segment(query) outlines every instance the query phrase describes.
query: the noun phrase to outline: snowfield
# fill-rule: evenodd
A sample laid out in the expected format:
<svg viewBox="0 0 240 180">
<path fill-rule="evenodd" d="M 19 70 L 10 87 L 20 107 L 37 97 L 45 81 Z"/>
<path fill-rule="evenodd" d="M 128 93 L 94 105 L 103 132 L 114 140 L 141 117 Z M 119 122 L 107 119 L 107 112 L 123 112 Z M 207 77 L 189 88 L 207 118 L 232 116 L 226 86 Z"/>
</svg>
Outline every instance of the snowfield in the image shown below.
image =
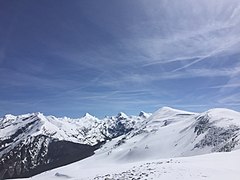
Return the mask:
<svg viewBox="0 0 240 180">
<path fill-rule="evenodd" d="M 124 180 L 127 179 L 145 179 L 168 180 L 200 180 L 204 179 L 217 180 L 239 180 L 240 178 L 239 164 L 240 160 L 240 149 L 233 152 L 215 153 L 203 155 L 188 157 L 171 158 L 154 160 L 155 161 L 143 161 L 131 163 L 122 163 L 111 161 L 106 162 L 99 157 L 94 157 L 94 156 L 79 162 L 47 172 L 41 174 L 31 178 L 32 180 L 53 179 L 91 180 L 120 179 Z"/>
</svg>

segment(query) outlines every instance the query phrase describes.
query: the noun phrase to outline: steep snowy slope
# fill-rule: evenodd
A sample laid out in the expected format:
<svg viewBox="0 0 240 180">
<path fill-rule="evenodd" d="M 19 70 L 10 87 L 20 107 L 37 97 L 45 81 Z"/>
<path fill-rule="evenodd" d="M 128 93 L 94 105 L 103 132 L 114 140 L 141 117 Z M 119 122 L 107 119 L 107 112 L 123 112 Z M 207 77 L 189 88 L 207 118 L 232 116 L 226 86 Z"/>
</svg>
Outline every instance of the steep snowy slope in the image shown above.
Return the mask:
<svg viewBox="0 0 240 180">
<path fill-rule="evenodd" d="M 124 115 L 124 117 L 119 115 L 115 117 L 110 117 L 103 120 L 100 120 L 88 114 L 83 117 L 78 119 L 62 118 L 57 118 L 53 116 L 45 116 L 40 113 L 34 113 L 32 114 L 28 114 L 17 116 L 7 115 L 0 120 L 0 177 L 24 177 L 31 176 L 40 172 L 73 162 L 87 157 L 94 154 L 94 151 L 102 144 L 106 141 L 121 135 L 125 134 L 134 128 L 135 121 L 141 121 L 145 118 Z"/>
</svg>

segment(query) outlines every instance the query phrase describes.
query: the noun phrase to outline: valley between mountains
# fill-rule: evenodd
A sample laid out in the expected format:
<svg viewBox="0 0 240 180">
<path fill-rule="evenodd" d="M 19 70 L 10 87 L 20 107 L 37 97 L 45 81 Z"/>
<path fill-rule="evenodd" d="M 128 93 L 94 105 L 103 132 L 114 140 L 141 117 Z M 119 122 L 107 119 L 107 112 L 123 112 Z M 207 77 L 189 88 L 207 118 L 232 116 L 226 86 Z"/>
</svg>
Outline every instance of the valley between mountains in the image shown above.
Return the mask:
<svg viewBox="0 0 240 180">
<path fill-rule="evenodd" d="M 199 113 L 188 112 L 167 107 L 163 107 L 155 112 L 151 113 L 140 112 L 139 116 L 130 116 L 121 112 L 116 116 L 107 117 L 100 119 L 88 114 L 79 119 L 63 118 L 59 118 L 52 116 L 46 116 L 40 113 L 35 113 L 15 116 L 13 115 L 6 115 L 0 119 L 0 179 L 29 178 L 36 180 L 41 179 L 153 179 L 223 179 L 240 180 L 240 172 L 238 168 L 240 160 L 240 113 L 229 109 L 218 108 Z"/>
</svg>

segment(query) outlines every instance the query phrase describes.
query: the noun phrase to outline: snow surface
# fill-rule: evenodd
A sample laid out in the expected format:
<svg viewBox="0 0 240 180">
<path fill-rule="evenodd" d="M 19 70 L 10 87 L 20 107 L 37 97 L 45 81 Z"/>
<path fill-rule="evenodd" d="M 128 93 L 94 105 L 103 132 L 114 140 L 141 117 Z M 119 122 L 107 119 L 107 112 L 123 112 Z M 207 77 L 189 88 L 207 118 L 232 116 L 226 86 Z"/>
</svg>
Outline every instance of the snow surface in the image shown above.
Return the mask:
<svg viewBox="0 0 240 180">
<path fill-rule="evenodd" d="M 159 159 L 152 161 L 140 161 L 133 163 L 120 163 L 113 160 L 109 161 L 105 161 L 98 156 L 94 156 L 79 162 L 63 167 L 46 172 L 31 178 L 31 179 L 35 180 L 50 179 L 63 179 L 84 180 L 97 179 L 101 180 L 106 179 L 145 179 L 168 180 L 194 180 L 210 179 L 213 180 L 224 180 L 228 179 L 235 180 L 239 180 L 240 178 L 239 164 L 240 160 L 240 150 L 236 150 L 236 151 L 228 153 L 215 153 L 204 155 L 188 157 L 172 158 L 163 159 Z"/>
</svg>

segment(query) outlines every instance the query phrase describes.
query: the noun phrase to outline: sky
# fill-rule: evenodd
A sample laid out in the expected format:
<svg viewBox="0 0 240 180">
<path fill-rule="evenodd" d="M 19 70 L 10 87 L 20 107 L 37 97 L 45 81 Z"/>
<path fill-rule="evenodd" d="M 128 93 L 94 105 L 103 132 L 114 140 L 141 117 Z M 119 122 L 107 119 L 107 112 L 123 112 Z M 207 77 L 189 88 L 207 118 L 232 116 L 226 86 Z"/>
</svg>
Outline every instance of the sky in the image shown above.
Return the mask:
<svg viewBox="0 0 240 180">
<path fill-rule="evenodd" d="M 119 1 L 105 0 L 70 0 L 20 0 L 0 0 L 0 116 L 7 114 L 22 114 L 32 112 L 42 112 L 47 115 L 79 117 L 87 112 L 95 116 L 102 117 L 106 115 L 114 115 L 121 111 L 130 114 L 138 114 L 141 110 L 152 112 L 164 106 L 191 111 L 200 112 L 213 108 L 228 108 L 240 111 L 240 0 L 141 0 L 135 1 L 123 0 Z"/>
</svg>

